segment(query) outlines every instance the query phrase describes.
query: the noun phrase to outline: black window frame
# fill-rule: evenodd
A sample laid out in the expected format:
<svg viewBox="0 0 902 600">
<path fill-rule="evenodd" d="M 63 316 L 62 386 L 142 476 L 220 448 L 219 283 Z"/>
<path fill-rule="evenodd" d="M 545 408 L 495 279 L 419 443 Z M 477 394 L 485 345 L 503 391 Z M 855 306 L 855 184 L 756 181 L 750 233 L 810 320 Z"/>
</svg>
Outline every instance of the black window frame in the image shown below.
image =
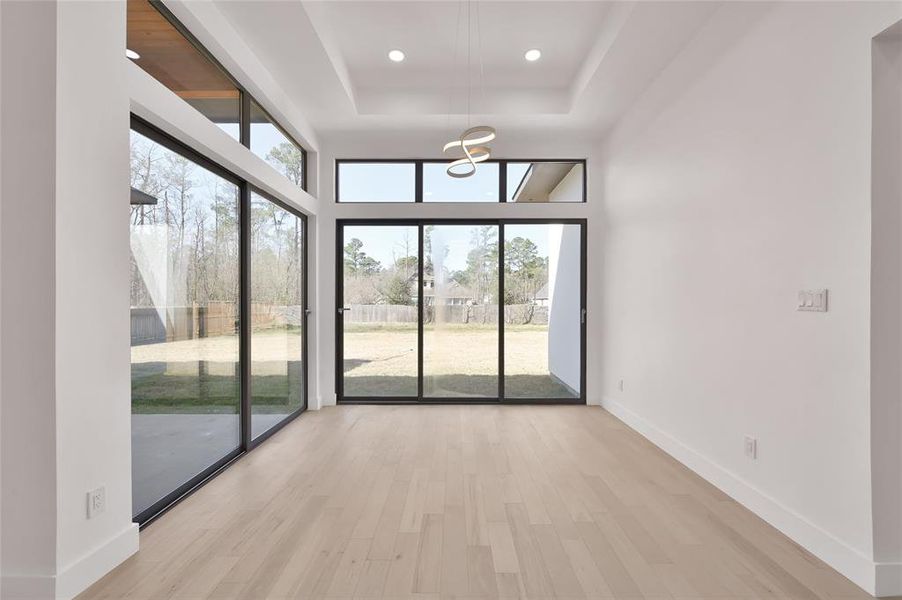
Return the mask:
<svg viewBox="0 0 902 600">
<path fill-rule="evenodd" d="M 239 143 L 250 151 L 250 129 L 251 101 L 253 101 L 275 127 L 294 145 L 299 149 L 302 155 L 302 174 L 301 189 L 308 191 L 308 152 L 271 114 L 264 105 L 251 94 L 247 90 L 216 58 L 164 4 L 161 0 L 148 0 L 149 4 L 161 14 L 165 20 L 197 50 L 229 79 L 239 92 Z M 265 161 L 266 157 L 259 157 Z M 270 165 L 274 170 L 279 171 Z"/>
<path fill-rule="evenodd" d="M 309 403 L 310 364 L 309 359 L 309 232 L 307 215 L 195 150 L 190 146 L 133 113 L 130 116 L 130 129 L 193 162 L 239 187 L 239 392 L 239 415 L 240 431 L 238 447 L 221 458 L 137 515 L 133 515 L 133 520 L 143 529 L 239 459 L 256 448 L 307 410 Z M 255 438 L 252 431 L 251 362 L 251 274 L 250 205 L 252 192 L 270 201 L 301 219 L 303 228 L 303 271 L 302 275 L 303 297 L 303 324 L 302 357 L 304 373 L 301 406 Z"/>
<path fill-rule="evenodd" d="M 388 405 L 419 405 L 440 404 L 463 405 L 518 405 L 522 404 L 587 405 L 587 336 L 588 326 L 587 303 L 588 273 L 588 220 L 584 218 L 410 218 L 390 219 L 368 218 L 336 218 L 335 232 L 335 388 L 337 404 Z M 344 316 L 344 228 L 350 226 L 416 226 L 418 230 L 418 257 L 423 257 L 425 227 L 432 225 L 484 225 L 499 226 L 499 289 L 504 291 L 504 237 L 506 225 L 578 225 L 580 229 L 580 350 L 581 354 L 579 398 L 541 398 L 507 397 L 505 391 L 505 345 L 504 302 L 498 303 L 498 397 L 431 397 L 424 394 L 424 296 L 423 287 L 425 260 L 418 260 L 417 324 L 418 382 L 417 396 L 345 396 L 344 391 Z"/>
<path fill-rule="evenodd" d="M 414 204 L 420 203 L 440 205 L 479 204 L 487 205 L 492 204 L 519 204 L 507 201 L 507 166 L 511 163 L 575 163 L 582 166 L 582 201 L 569 203 L 563 202 L 554 204 L 585 204 L 588 200 L 588 178 L 587 159 L 555 158 L 536 159 L 524 158 L 491 159 L 480 164 L 494 163 L 499 165 L 498 188 L 498 201 L 487 202 L 483 201 L 449 201 L 424 202 L 424 189 L 423 164 L 449 163 L 448 159 L 401 158 L 393 159 L 342 158 L 334 160 L 334 203 L 356 205 L 365 204 L 411 204 L 411 202 L 351 201 L 341 201 L 340 196 L 340 169 L 343 164 L 415 164 L 415 193 Z"/>
<path fill-rule="evenodd" d="M 242 315 L 248 315 L 247 324 L 247 339 L 242 341 L 243 347 L 247 348 L 246 366 L 242 363 L 242 396 L 247 398 L 247 405 L 242 417 L 247 419 L 246 428 L 242 432 L 243 439 L 246 430 L 249 449 L 253 449 L 307 409 L 309 397 L 309 356 L 308 331 L 310 310 L 308 288 L 309 280 L 308 265 L 309 241 L 308 216 L 271 194 L 248 182 L 247 185 L 246 211 L 241 213 L 240 224 L 242 231 L 242 244 L 246 243 L 247 248 L 243 250 L 241 274 L 246 273 L 246 288 L 239 299 L 247 302 Z M 254 437 L 251 423 L 253 414 L 252 377 L 251 369 L 253 357 L 251 351 L 252 334 L 251 283 L 251 249 L 250 218 L 243 218 L 250 215 L 251 197 L 254 193 L 300 219 L 302 224 L 302 288 L 303 292 L 302 305 L 302 361 L 304 374 L 302 384 L 302 402 L 300 407 L 287 415 L 275 425 Z M 243 387 L 246 381 L 246 391 Z"/>
</svg>

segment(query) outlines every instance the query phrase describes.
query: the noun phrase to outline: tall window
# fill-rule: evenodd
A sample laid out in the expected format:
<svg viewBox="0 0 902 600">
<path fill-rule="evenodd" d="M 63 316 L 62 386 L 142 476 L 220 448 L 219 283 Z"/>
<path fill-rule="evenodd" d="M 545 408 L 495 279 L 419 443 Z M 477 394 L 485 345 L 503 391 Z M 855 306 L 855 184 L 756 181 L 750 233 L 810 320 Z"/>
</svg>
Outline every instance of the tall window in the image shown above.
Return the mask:
<svg viewBox="0 0 902 600">
<path fill-rule="evenodd" d="M 131 327 L 133 506 L 135 515 L 143 514 L 178 488 L 235 451 L 240 447 L 239 294 L 239 185 L 133 130 L 131 136 L 131 186 L 145 195 L 130 209 L 131 285 Z"/>
<path fill-rule="evenodd" d="M 522 219 L 468 221 L 464 219 L 337 220 L 337 392 L 339 402 L 584 402 L 585 286 L 585 221 L 577 219 L 546 220 Z"/>
<path fill-rule="evenodd" d="M 133 507 L 136 521 L 145 522 L 234 457 L 247 450 L 306 407 L 305 221 L 304 217 L 134 117 L 131 131 L 130 273 Z"/>
<path fill-rule="evenodd" d="M 304 224 L 303 219 L 257 193 L 251 193 L 251 379 L 252 435 L 254 439 L 277 424 L 285 417 L 301 409 L 304 401 L 305 379 L 303 358 L 305 313 L 304 300 Z"/>
<path fill-rule="evenodd" d="M 418 393 L 418 293 L 419 285 L 418 230 L 417 226 L 368 225 L 345 227 L 343 231 L 342 256 L 342 310 L 344 355 L 342 362 L 343 389 L 346 396 L 373 397 L 416 397 Z"/>
</svg>

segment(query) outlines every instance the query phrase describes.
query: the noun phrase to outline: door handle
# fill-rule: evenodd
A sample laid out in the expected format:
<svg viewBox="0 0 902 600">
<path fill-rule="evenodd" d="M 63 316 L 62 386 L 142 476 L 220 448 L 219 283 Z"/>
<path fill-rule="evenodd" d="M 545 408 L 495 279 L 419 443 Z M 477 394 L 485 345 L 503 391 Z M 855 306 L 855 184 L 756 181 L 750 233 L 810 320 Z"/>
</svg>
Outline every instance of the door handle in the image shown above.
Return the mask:
<svg viewBox="0 0 902 600">
<path fill-rule="evenodd" d="M 342 307 L 337 309 L 339 314 L 343 314 L 345 312 L 350 312 L 352 308 L 348 307 Z"/>
</svg>

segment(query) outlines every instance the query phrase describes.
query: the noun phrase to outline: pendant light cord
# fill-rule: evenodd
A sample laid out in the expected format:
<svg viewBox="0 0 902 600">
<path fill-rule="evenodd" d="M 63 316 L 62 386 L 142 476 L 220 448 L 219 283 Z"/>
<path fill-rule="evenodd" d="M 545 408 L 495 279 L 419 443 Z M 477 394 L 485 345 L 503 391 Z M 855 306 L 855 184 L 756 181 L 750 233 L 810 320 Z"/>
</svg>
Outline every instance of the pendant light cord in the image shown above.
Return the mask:
<svg viewBox="0 0 902 600">
<path fill-rule="evenodd" d="M 466 68 L 467 86 L 467 128 L 470 128 L 471 124 L 471 105 L 472 83 L 471 60 L 471 51 L 472 9 L 472 0 L 467 0 L 467 64 Z"/>
<path fill-rule="evenodd" d="M 484 66 L 481 42 L 481 30 L 480 7 L 479 3 L 477 1 L 476 20 L 476 27 L 479 61 L 480 74 L 479 76 L 481 110 L 484 112 L 486 109 L 484 79 Z"/>
<path fill-rule="evenodd" d="M 459 50 L 458 42 L 460 34 L 463 0 L 457 3 L 457 14 L 454 39 L 453 40 L 453 51 L 452 74 L 450 81 L 447 120 L 447 125 L 449 136 L 453 138 L 454 130 L 452 120 L 454 105 L 454 97 L 456 88 L 458 52 Z"/>
</svg>

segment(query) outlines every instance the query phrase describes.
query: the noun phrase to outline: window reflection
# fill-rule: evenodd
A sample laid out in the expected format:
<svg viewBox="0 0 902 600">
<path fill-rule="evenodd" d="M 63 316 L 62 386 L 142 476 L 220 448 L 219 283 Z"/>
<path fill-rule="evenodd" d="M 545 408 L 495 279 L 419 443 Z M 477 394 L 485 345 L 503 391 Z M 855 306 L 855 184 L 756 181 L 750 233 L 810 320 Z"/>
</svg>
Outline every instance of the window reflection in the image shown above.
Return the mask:
<svg viewBox="0 0 902 600">
<path fill-rule="evenodd" d="M 239 187 L 136 131 L 131 132 L 131 187 L 143 193 L 142 203 L 130 206 L 130 275 L 133 510 L 137 516 L 240 446 L 239 403 Z"/>
</svg>

